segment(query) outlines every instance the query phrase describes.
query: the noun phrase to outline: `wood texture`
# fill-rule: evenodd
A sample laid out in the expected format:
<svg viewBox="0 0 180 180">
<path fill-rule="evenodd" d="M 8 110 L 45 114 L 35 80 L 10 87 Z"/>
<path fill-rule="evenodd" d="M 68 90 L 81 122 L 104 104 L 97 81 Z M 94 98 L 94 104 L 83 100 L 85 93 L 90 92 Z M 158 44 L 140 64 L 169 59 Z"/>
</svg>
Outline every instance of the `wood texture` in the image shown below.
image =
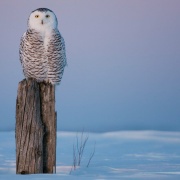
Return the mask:
<svg viewBox="0 0 180 180">
<path fill-rule="evenodd" d="M 49 173 L 53 173 L 53 167 L 55 167 L 56 151 L 56 124 L 55 101 L 55 88 L 53 85 L 42 83 L 38 83 L 32 79 L 20 81 L 18 88 L 18 92 L 16 106 L 16 173 L 19 174 Z"/>
<path fill-rule="evenodd" d="M 43 149 L 43 173 L 53 173 L 53 168 L 55 167 L 56 149 L 56 122 L 55 103 L 55 88 L 53 85 L 49 84 L 41 83 L 40 85 L 41 105 L 42 121 L 44 125 L 44 130 Z"/>
</svg>

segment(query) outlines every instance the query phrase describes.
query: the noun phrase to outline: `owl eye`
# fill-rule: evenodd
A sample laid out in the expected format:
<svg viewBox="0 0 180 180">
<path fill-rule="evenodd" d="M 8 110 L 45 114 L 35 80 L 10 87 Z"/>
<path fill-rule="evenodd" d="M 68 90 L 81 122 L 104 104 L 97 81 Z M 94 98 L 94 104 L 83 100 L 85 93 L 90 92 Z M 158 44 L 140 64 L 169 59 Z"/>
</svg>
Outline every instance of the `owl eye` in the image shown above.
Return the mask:
<svg viewBox="0 0 180 180">
<path fill-rule="evenodd" d="M 39 16 L 40 15 L 35 15 L 35 18 L 38 18 Z"/>
<path fill-rule="evenodd" d="M 50 16 L 51 15 L 46 15 L 46 18 L 49 18 Z"/>
</svg>

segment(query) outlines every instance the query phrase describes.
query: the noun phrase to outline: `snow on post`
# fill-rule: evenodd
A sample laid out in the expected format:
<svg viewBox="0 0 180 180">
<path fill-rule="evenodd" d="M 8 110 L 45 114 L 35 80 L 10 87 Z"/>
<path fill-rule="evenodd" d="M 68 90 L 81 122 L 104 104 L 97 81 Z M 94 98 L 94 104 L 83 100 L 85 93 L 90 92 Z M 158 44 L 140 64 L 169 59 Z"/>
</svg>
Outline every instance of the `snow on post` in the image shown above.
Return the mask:
<svg viewBox="0 0 180 180">
<path fill-rule="evenodd" d="M 33 79 L 24 80 L 19 83 L 18 90 L 16 105 L 16 174 L 25 174 L 48 173 L 53 173 L 56 165 L 56 123 L 55 100 L 55 87 L 52 85 L 44 82 L 40 83 Z"/>
</svg>

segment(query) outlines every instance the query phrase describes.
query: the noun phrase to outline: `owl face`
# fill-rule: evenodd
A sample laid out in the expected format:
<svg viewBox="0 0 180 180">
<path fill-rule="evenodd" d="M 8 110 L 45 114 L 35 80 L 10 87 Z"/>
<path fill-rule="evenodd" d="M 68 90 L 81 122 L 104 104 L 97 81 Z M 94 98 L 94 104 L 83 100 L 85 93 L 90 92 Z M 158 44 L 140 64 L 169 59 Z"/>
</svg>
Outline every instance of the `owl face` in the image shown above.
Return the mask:
<svg viewBox="0 0 180 180">
<path fill-rule="evenodd" d="M 42 31 L 56 29 L 57 27 L 57 23 L 58 25 L 57 19 L 54 13 L 50 10 L 46 8 L 40 8 L 35 10 L 30 14 L 30 16 L 28 21 L 28 25 L 30 29 L 34 29 L 38 31 Z"/>
</svg>

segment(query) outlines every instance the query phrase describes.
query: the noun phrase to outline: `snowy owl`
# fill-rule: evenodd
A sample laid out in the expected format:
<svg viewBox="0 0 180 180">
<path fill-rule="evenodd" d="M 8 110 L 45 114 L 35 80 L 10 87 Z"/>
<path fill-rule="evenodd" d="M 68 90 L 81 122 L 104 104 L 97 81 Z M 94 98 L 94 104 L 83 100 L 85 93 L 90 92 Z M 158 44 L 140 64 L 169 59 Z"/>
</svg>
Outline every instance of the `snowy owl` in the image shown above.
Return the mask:
<svg viewBox="0 0 180 180">
<path fill-rule="evenodd" d="M 59 31 L 57 27 L 58 24 L 56 16 L 52 10 L 45 8 L 40 8 L 33 11 L 30 15 L 28 21 L 28 29 L 23 35 L 21 39 L 19 54 L 20 54 L 20 59 L 26 79 L 33 78 L 40 82 L 44 81 L 52 84 L 56 84 L 60 83 L 66 64 L 65 42 Z"/>
</svg>

